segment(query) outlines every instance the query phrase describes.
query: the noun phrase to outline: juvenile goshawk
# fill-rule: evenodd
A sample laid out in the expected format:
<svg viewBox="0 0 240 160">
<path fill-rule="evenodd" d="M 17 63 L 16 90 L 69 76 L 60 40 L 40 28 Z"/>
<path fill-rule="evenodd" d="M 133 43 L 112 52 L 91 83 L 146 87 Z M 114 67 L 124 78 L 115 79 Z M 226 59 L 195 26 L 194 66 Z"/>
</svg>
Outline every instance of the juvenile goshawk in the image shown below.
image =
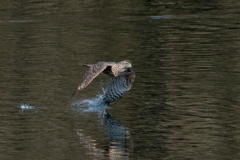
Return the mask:
<svg viewBox="0 0 240 160">
<path fill-rule="evenodd" d="M 112 77 L 112 79 L 109 83 L 109 84 L 105 90 L 103 97 L 103 102 L 109 104 L 123 96 L 123 94 L 130 90 L 134 81 L 135 77 L 135 73 L 132 69 L 132 64 L 127 60 L 123 60 L 125 61 L 115 62 L 99 62 L 95 64 L 91 64 L 83 65 L 88 67 L 88 71 L 86 72 L 82 82 L 78 87 L 76 91 L 75 90 L 75 95 L 81 90 L 85 88 L 101 73 L 102 73 L 106 74 Z"/>
</svg>

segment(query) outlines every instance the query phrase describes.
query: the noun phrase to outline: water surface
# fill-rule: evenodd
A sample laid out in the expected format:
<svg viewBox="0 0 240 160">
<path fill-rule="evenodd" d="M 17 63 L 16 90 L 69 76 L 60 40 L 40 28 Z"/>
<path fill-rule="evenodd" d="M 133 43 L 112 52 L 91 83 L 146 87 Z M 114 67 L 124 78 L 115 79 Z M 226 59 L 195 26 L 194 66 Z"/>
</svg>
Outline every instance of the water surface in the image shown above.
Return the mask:
<svg viewBox="0 0 240 160">
<path fill-rule="evenodd" d="M 151 1 L 143 0 L 121 1 L 72 0 L 66 1 L 58 1 L 54 0 L 50 2 L 41 0 L 13 1 L 0 1 L 0 76 L 0 159 L 7 160 L 19 160 L 104 159 L 161 159 L 165 160 L 180 159 L 212 160 L 227 159 L 240 159 L 240 120 L 239 116 L 240 94 L 240 34 L 239 12 L 240 2 L 236 0 L 224 1 L 189 0 L 179 1 Z M 73 109 L 71 94 L 79 83 L 83 74 L 82 64 L 93 63 L 100 61 L 119 61 L 127 58 L 132 61 L 136 74 L 136 80 L 132 90 L 120 100 L 114 103 L 105 110 L 92 112 L 83 112 Z M 109 77 L 101 76 L 73 101 L 95 98 L 100 92 Z M 23 104 L 34 108 L 23 110 L 18 107 Z"/>
</svg>

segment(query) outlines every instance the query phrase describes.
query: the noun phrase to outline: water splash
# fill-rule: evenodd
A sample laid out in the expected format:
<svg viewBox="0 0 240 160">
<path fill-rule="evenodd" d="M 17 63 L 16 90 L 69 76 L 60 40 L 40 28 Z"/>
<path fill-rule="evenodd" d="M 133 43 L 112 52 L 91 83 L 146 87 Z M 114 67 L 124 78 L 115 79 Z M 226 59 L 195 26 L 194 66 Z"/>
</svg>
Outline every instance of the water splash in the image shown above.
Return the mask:
<svg viewBox="0 0 240 160">
<path fill-rule="evenodd" d="M 36 110 L 47 109 L 47 107 L 38 107 L 25 104 L 21 104 L 16 107 L 20 109 L 19 110 L 22 112 L 32 110 Z"/>
<path fill-rule="evenodd" d="M 98 95 L 97 96 L 97 97 L 90 99 L 81 100 L 77 100 L 72 102 L 71 105 L 72 106 L 74 110 L 81 112 L 104 112 L 108 107 L 108 105 L 107 105 L 103 103 L 102 104 L 103 100 L 104 91 L 103 89 L 103 93 Z"/>
</svg>

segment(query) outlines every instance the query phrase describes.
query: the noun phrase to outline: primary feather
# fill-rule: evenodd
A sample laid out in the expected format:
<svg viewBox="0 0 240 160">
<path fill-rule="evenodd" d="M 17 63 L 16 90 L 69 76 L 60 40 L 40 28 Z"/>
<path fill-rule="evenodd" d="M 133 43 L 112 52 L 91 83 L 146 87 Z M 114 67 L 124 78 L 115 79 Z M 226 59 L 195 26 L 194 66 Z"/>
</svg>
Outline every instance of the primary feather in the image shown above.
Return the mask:
<svg viewBox="0 0 240 160">
<path fill-rule="evenodd" d="M 88 69 L 83 78 L 83 80 L 75 92 L 75 95 L 81 90 L 87 87 L 99 74 L 104 73 L 108 75 L 116 77 L 124 73 L 127 69 L 132 67 L 131 63 L 129 61 L 125 60 L 115 63 L 117 62 L 99 62 L 95 64 L 90 64 L 84 65 L 88 67 Z"/>
</svg>

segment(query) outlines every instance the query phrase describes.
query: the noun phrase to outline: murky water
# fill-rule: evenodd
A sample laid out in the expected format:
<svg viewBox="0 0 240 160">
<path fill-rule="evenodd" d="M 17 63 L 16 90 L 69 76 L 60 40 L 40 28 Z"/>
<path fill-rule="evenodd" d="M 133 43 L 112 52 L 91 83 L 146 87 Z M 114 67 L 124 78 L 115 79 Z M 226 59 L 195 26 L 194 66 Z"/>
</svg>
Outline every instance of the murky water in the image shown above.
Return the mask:
<svg viewBox="0 0 240 160">
<path fill-rule="evenodd" d="M 45 160 L 114 159 L 159 159 L 168 160 L 185 159 L 209 160 L 230 159 L 240 159 L 240 56 L 240 1 L 235 0 L 225 1 L 188 0 L 180 1 L 150 1 L 144 0 L 120 1 L 73 0 L 63 1 L 37 1 L 33 0 L 21 1 L 0 1 L 0 92 L 0 160 Z M 120 100 L 113 104 L 105 110 L 100 108 L 86 112 L 76 109 L 70 105 L 74 102 L 93 98 L 100 93 L 103 85 L 109 79 L 105 76 L 99 78 L 76 99 L 71 98 L 72 93 L 79 83 L 83 74 L 82 64 L 100 61 L 119 61 L 125 59 L 132 60 L 136 73 L 136 80 L 132 90 Z"/>
</svg>

